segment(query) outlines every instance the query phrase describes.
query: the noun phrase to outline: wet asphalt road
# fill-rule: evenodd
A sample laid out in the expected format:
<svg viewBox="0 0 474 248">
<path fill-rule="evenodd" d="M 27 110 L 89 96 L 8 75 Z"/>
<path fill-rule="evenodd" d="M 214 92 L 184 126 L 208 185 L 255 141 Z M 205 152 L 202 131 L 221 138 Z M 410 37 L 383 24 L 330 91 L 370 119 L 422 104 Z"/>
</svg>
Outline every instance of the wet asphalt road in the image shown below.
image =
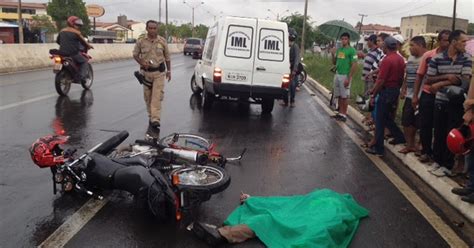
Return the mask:
<svg viewBox="0 0 474 248">
<path fill-rule="evenodd" d="M 372 163 L 360 149 L 304 90 L 298 93 L 296 109 L 284 108 L 276 104 L 272 116 L 261 117 L 259 105 L 244 106 L 233 103 L 217 103 L 211 111 L 203 111 L 200 106 L 200 97 L 192 96 L 189 81 L 196 60 L 176 54 L 172 59 L 173 67 L 173 81 L 166 85 L 162 117 L 162 135 L 174 132 L 193 132 L 212 139 L 223 154 L 231 156 L 248 147 L 248 151 L 241 163 L 226 166 L 232 177 L 232 182 L 227 190 L 214 196 L 200 208 L 195 217 L 199 220 L 215 224 L 220 224 L 238 204 L 239 193 L 243 191 L 252 195 L 282 195 L 305 194 L 317 188 L 328 188 L 339 192 L 352 194 L 359 203 L 370 210 L 370 217 L 362 220 L 351 247 L 449 247 L 432 227 Z M 46 70 L 0 76 L 0 210 L 2 214 L 0 225 L 0 247 L 29 247 L 38 245 L 44 240 L 88 199 L 75 195 L 53 195 L 49 169 L 38 169 L 31 161 L 27 149 L 36 138 L 52 133 L 56 124 L 60 123 L 71 137 L 71 145 L 83 151 L 113 134 L 112 130 L 127 130 L 132 134 L 126 142 L 143 137 L 147 126 L 147 121 L 141 88 L 131 74 L 136 68 L 135 63 L 129 60 L 94 65 L 95 81 L 91 91 L 82 91 L 80 85 L 74 85 L 69 97 L 58 97 L 54 91 L 52 71 Z M 106 206 L 67 243 L 66 247 L 206 247 L 181 225 L 173 223 L 160 223 L 155 221 L 146 213 L 134 207 L 133 202 L 127 195 L 122 194 L 109 200 Z M 264 247 L 258 240 L 253 240 L 235 247 Z"/>
</svg>

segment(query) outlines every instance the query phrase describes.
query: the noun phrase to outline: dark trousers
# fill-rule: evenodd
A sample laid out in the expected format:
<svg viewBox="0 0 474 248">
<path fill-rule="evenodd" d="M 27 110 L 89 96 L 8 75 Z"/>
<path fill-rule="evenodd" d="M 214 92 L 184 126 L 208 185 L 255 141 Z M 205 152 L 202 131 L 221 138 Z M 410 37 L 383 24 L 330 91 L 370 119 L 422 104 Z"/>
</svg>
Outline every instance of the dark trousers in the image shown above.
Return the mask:
<svg viewBox="0 0 474 248">
<path fill-rule="evenodd" d="M 79 53 L 73 56 L 72 57 L 72 58 L 77 65 L 78 65 L 79 69 L 78 73 L 75 78 L 78 80 L 83 80 L 86 78 L 87 74 L 87 68 L 88 62 L 87 64 L 87 59 Z"/>
<path fill-rule="evenodd" d="M 454 162 L 454 155 L 448 150 L 447 145 L 446 139 L 448 134 L 451 129 L 459 127 L 463 121 L 463 107 L 462 102 L 453 103 L 451 102 L 441 102 L 435 101 L 434 108 L 434 133 L 433 154 L 433 158 L 435 162 L 444 167 L 448 169 L 452 169 Z"/>
<path fill-rule="evenodd" d="M 384 129 L 387 127 L 397 143 L 404 143 L 405 139 L 402 132 L 395 122 L 394 118 L 394 113 L 396 110 L 399 94 L 399 88 L 388 88 L 382 90 L 379 94 L 379 98 L 377 102 L 376 111 L 376 140 L 375 149 L 377 153 L 382 154 L 384 153 Z"/>
<path fill-rule="evenodd" d="M 296 90 L 298 83 L 297 76 L 295 75 L 296 76 L 292 77 L 290 82 L 289 89 L 289 93 L 290 103 L 294 103 L 295 102 L 295 98 Z M 288 99 L 284 99 L 284 102 L 287 103 L 288 103 Z"/>
<path fill-rule="evenodd" d="M 422 154 L 426 154 L 430 156 L 434 155 L 432 147 L 433 143 L 433 125 L 434 111 L 435 95 L 426 93 L 427 92 L 422 92 L 419 102 L 419 118 L 420 138 L 422 146 Z"/>
<path fill-rule="evenodd" d="M 467 184 L 467 188 L 470 189 L 474 190 L 474 151 L 470 151 L 472 152 L 465 157 L 465 162 L 468 167 L 469 182 Z"/>
</svg>

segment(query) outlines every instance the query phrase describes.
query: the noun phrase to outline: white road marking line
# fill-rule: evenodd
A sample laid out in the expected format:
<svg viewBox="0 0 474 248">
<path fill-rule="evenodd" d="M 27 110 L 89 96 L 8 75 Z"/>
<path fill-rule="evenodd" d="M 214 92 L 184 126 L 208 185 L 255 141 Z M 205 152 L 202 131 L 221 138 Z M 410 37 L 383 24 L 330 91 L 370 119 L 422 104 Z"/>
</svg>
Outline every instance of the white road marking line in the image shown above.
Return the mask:
<svg viewBox="0 0 474 248">
<path fill-rule="evenodd" d="M 468 245 L 454 232 L 452 228 L 445 223 L 413 190 L 380 158 L 376 156 L 368 155 L 368 157 L 377 167 L 392 183 L 405 197 L 422 215 L 438 233 L 451 247 L 468 247 Z M 336 122 L 356 144 L 362 143 L 362 141 L 353 130 L 346 125 L 340 122 Z M 314 92 L 305 85 L 303 85 L 307 91 L 311 94 L 313 99 L 329 114 L 334 114 L 334 112 L 315 95 Z M 362 147 L 358 146 L 361 150 L 365 153 Z"/>
<path fill-rule="evenodd" d="M 16 107 L 27 104 L 32 103 L 50 98 L 57 96 L 59 95 L 57 94 L 49 94 L 47 95 L 46 95 L 38 97 L 23 101 L 0 106 L 0 111 Z M 80 90 L 71 90 L 70 93 L 75 92 Z"/>
<path fill-rule="evenodd" d="M 45 240 L 38 247 L 46 248 L 53 247 L 64 247 L 70 239 L 76 235 L 106 204 L 108 200 L 104 198 L 103 200 L 99 200 L 91 199 L 84 204 L 81 208 L 68 219 Z"/>
<path fill-rule="evenodd" d="M 12 108 L 13 108 L 27 104 L 33 103 L 39 101 L 54 97 L 56 97 L 59 95 L 52 93 L 54 94 L 50 94 L 42 96 L 41 96 L 27 100 L 9 104 L 1 106 L 0 107 L 0 111 L 6 110 Z M 172 65 L 172 67 L 178 67 L 186 64 L 184 63 L 179 63 L 181 64 Z M 71 90 L 69 93 L 80 91 L 81 90 Z"/>
</svg>

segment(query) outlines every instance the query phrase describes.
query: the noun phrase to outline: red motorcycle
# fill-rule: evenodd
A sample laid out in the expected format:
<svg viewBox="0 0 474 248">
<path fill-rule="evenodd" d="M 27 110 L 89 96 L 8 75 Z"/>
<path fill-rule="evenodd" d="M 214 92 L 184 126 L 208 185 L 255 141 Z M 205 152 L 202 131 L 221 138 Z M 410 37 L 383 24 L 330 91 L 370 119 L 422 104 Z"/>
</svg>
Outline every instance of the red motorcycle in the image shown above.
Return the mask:
<svg viewBox="0 0 474 248">
<path fill-rule="evenodd" d="M 91 64 L 88 62 L 93 58 L 87 54 L 87 51 L 80 53 L 87 61 L 87 68 L 86 77 L 80 83 L 73 79 L 75 79 L 75 75 L 79 73 L 79 65 L 70 57 L 64 55 L 57 49 L 50 49 L 50 57 L 54 62 L 53 71 L 56 75 L 55 78 L 55 88 L 58 94 L 63 96 L 67 95 L 71 88 L 71 84 L 75 83 L 79 83 L 81 84 L 84 89 L 88 89 L 92 86 L 93 80 L 93 70 Z"/>
</svg>

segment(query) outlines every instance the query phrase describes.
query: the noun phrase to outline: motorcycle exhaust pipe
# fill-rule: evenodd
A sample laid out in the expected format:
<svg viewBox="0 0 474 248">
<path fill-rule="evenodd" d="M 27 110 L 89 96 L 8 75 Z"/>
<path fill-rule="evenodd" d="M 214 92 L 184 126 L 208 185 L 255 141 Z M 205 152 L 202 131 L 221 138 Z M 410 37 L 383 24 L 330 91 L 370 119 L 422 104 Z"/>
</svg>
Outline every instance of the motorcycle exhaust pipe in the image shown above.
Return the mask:
<svg viewBox="0 0 474 248">
<path fill-rule="evenodd" d="M 205 154 L 200 154 L 196 151 L 185 150 L 181 149 L 168 148 L 164 148 L 162 153 L 170 154 L 176 157 L 176 158 L 201 165 L 205 165 L 208 161 L 208 156 Z"/>
</svg>

